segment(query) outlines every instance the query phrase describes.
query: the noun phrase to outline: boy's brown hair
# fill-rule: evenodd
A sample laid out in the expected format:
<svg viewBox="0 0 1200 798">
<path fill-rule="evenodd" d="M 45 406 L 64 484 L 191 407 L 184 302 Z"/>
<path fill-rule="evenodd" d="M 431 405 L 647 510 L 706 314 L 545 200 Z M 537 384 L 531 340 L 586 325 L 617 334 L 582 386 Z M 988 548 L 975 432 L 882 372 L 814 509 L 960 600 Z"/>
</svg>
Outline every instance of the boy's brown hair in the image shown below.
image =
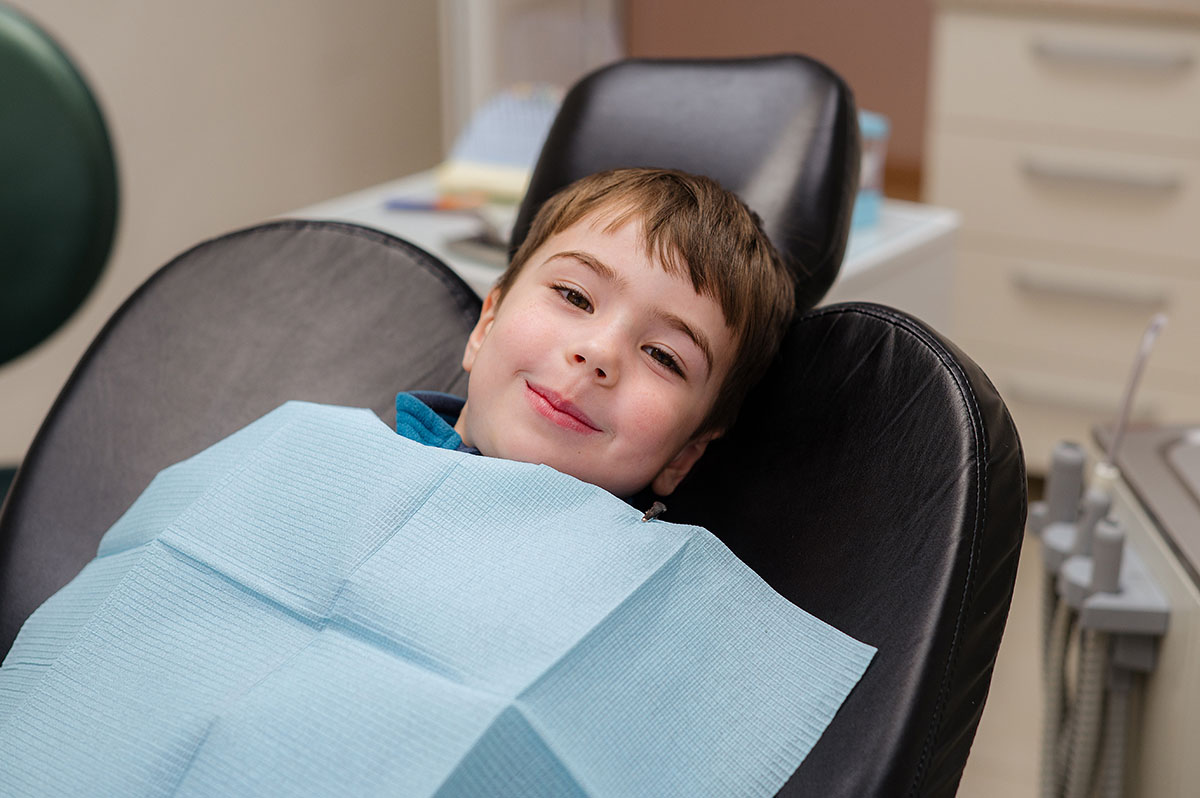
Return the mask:
<svg viewBox="0 0 1200 798">
<path fill-rule="evenodd" d="M 606 230 L 614 230 L 634 219 L 642 222 L 646 247 L 671 275 L 689 278 L 696 292 L 718 301 L 736 342 L 736 356 L 713 405 L 696 433 L 729 429 L 747 392 L 760 378 L 775 355 L 794 312 L 794 278 L 762 230 L 760 218 L 730 192 L 711 179 L 674 170 L 633 168 L 602 172 L 580 179 L 554 195 L 538 210 L 528 234 L 497 283 L 500 303 L 533 252 L 553 235 L 596 213 L 608 217 Z"/>
</svg>

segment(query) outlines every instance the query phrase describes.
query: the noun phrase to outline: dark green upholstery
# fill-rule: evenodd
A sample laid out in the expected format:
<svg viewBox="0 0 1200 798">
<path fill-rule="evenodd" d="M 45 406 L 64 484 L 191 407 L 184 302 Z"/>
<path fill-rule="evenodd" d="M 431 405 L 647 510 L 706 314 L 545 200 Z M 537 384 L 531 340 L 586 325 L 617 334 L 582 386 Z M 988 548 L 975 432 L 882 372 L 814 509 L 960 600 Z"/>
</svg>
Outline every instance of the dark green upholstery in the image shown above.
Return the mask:
<svg viewBox="0 0 1200 798">
<path fill-rule="evenodd" d="M 63 51 L 36 25 L 7 6 L 0 5 L 0 316 L 0 365 L 27 351 L 51 334 L 78 308 L 95 283 L 107 259 L 115 232 L 118 198 L 116 172 L 112 148 L 101 113 L 87 85 Z"/>
</svg>

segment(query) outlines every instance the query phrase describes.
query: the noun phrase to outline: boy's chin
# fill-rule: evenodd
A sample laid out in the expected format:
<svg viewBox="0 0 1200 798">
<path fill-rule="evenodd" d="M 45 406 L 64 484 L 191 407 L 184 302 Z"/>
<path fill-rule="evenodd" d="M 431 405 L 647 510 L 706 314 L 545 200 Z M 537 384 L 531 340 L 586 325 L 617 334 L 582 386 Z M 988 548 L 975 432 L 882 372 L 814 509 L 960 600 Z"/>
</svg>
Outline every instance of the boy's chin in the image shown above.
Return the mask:
<svg viewBox="0 0 1200 798">
<path fill-rule="evenodd" d="M 628 474 L 623 474 L 618 477 L 610 474 L 597 474 L 595 471 L 580 467 L 577 463 L 563 462 L 560 458 L 548 457 L 532 452 L 490 453 L 481 447 L 480 450 L 482 455 L 547 466 L 555 470 L 600 488 L 620 498 L 628 500 L 631 496 L 646 495 L 655 495 L 653 491 L 653 479 L 631 481 Z"/>
</svg>

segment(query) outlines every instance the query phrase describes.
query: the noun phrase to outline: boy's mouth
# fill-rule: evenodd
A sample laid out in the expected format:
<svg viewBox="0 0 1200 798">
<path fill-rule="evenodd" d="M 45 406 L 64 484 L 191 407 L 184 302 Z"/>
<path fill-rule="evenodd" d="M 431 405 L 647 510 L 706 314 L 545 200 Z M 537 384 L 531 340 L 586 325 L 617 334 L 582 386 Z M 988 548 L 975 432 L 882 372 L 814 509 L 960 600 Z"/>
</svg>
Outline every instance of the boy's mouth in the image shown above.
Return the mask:
<svg viewBox="0 0 1200 798">
<path fill-rule="evenodd" d="M 576 405 L 549 388 L 527 382 L 527 397 L 535 410 L 540 414 L 562 427 L 583 433 L 600 432 L 600 428 Z"/>
</svg>

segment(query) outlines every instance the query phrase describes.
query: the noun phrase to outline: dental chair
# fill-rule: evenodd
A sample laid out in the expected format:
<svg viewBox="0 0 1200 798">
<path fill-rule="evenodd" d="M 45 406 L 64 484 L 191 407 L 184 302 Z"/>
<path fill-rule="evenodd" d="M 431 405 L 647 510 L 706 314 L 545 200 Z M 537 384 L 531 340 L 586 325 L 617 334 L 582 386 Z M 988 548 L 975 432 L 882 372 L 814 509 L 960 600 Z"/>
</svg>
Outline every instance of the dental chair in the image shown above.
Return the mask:
<svg viewBox="0 0 1200 798">
<path fill-rule="evenodd" d="M 856 303 L 811 309 L 837 274 L 848 231 L 859 157 L 853 100 L 839 77 L 800 56 L 737 61 L 626 62 L 594 74 L 570 91 L 546 142 L 513 234 L 518 245 L 537 206 L 558 187 L 589 172 L 616 166 L 669 166 L 709 174 L 744 196 L 801 277 L 803 308 L 769 374 L 748 399 L 739 423 L 714 445 L 667 503 L 665 520 L 704 524 L 786 598 L 879 650 L 876 659 L 813 750 L 780 792 L 784 796 L 946 796 L 955 793 L 980 716 L 1013 590 L 1025 513 L 1025 474 L 1019 440 L 1002 400 L 978 366 L 937 333 L 899 310 Z M 466 377 L 459 366 L 463 346 L 481 302 L 445 265 L 410 244 L 364 228 L 333 222 L 277 221 L 201 244 L 163 267 L 118 310 L 78 366 L 41 428 L 0 517 L 0 652 L 6 652 L 25 617 L 93 557 L 98 540 L 159 470 L 212 444 L 289 399 L 369 407 L 390 422 L 395 391 L 420 388 L 465 393 Z"/>
</svg>

